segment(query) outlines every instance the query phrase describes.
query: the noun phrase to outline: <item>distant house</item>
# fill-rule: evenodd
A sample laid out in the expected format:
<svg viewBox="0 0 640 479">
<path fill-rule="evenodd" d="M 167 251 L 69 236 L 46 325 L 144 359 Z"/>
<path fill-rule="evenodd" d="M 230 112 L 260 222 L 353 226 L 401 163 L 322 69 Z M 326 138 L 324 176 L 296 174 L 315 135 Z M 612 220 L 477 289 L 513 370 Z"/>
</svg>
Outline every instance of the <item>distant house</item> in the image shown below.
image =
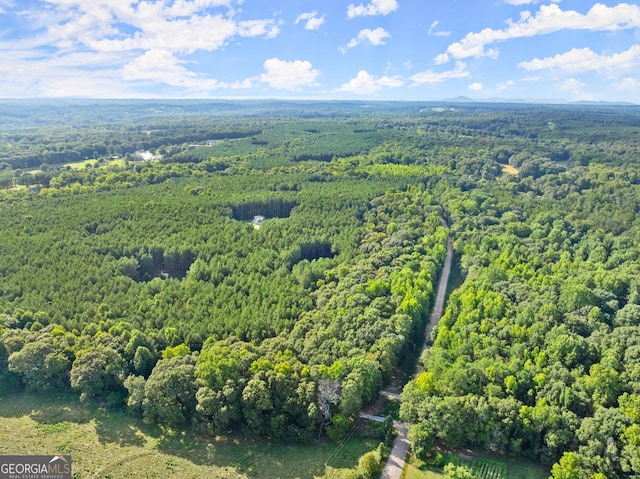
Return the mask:
<svg viewBox="0 0 640 479">
<path fill-rule="evenodd" d="M 134 155 L 143 160 L 153 160 L 162 159 L 162 155 L 157 155 L 149 151 L 139 151 L 135 153 L 136 154 Z"/>
<path fill-rule="evenodd" d="M 254 227 L 259 228 L 263 220 L 264 221 L 266 219 L 264 216 L 260 215 L 255 215 L 252 221 Z"/>
<path fill-rule="evenodd" d="M 217 145 L 217 141 L 215 140 L 211 140 L 207 142 L 207 146 L 212 147 Z"/>
</svg>

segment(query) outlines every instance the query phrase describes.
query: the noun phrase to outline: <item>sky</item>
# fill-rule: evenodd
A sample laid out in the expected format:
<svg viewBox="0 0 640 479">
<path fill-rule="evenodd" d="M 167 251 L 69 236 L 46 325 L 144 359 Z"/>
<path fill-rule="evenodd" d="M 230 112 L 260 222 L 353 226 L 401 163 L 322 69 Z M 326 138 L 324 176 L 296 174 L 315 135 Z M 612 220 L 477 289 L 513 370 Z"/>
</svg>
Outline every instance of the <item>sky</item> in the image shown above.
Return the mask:
<svg viewBox="0 0 640 479">
<path fill-rule="evenodd" d="M 640 103 L 640 1 L 623 2 L 604 0 L 339 0 L 0 0 L 0 98 L 267 98 L 345 100 L 438 100 L 465 97 L 488 100 L 497 98 L 539 101 L 620 101 Z"/>
</svg>

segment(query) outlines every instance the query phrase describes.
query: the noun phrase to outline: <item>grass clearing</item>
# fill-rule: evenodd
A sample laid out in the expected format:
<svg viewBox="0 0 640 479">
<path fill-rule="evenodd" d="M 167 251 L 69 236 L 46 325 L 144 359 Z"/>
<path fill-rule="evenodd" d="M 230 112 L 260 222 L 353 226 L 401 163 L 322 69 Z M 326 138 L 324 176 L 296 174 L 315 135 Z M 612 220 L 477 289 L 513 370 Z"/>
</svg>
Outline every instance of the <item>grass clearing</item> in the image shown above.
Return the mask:
<svg viewBox="0 0 640 479">
<path fill-rule="evenodd" d="M 503 165 L 502 170 L 503 173 L 512 174 L 510 175 L 517 176 L 519 173 L 519 169 L 511 165 Z"/>
<path fill-rule="evenodd" d="M 97 162 L 97 160 L 93 159 L 89 159 L 83 161 L 68 163 L 64 164 L 63 167 L 69 167 L 72 169 L 83 169 L 87 167 L 89 164 L 92 168 Z"/>
<path fill-rule="evenodd" d="M 95 478 L 148 478 L 165 477 L 188 478 L 220 478 L 311 479 L 325 476 L 325 462 L 340 447 L 331 441 L 303 445 L 256 439 L 249 439 L 239 436 L 212 438 L 201 437 L 185 431 L 166 432 L 155 426 L 146 425 L 124 413 L 80 404 L 75 396 L 62 394 L 47 396 L 24 394 L 0 396 L 0 454 L 7 455 L 40 454 L 71 454 L 74 479 Z M 343 469 L 356 467 L 360 455 L 377 448 L 378 440 L 352 437 L 329 462 L 332 477 L 340 477 L 346 473 Z"/>
<path fill-rule="evenodd" d="M 109 159 L 108 164 L 111 165 L 120 167 L 124 167 L 125 165 L 126 160 L 123 158 L 115 158 L 110 160 Z M 153 160 L 156 161 L 158 160 Z"/>
</svg>

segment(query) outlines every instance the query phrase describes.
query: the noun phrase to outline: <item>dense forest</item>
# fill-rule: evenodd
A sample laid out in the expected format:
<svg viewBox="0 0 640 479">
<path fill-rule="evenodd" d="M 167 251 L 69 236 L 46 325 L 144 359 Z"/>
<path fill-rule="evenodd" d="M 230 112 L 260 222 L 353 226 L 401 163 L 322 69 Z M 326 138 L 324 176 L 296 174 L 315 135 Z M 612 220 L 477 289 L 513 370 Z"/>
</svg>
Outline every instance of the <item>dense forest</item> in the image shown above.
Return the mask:
<svg viewBox="0 0 640 479">
<path fill-rule="evenodd" d="M 409 423 L 414 454 L 431 462 L 440 448 L 473 447 L 526 456 L 550 464 L 553 478 L 626 477 L 640 474 L 640 253 L 638 214 L 640 210 L 640 107 L 598 105 L 500 105 L 465 103 L 163 102 L 4 102 L 0 123 L 0 380 L 7 390 L 75 391 L 82 400 L 125 409 L 149 422 L 171 427 L 194 423 L 204 434 L 223 434 L 231 430 L 278 439 L 308 440 L 323 434 L 340 439 L 364 406 L 373 402 L 399 366 L 419 350 L 450 236 L 456 253 L 458 283 L 421 359 L 422 372 L 404 388 L 400 414 Z"/>
</svg>

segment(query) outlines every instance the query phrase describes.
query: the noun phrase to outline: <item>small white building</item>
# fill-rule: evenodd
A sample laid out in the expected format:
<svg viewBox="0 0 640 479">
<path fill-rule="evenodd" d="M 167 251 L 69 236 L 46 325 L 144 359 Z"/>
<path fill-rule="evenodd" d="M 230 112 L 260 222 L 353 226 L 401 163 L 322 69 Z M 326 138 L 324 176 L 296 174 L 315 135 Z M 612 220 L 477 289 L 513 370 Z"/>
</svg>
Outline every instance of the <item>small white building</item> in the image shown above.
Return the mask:
<svg viewBox="0 0 640 479">
<path fill-rule="evenodd" d="M 259 228 L 262 222 L 263 221 L 267 218 L 261 215 L 257 215 L 253 218 L 252 222 L 255 228 Z"/>
</svg>

